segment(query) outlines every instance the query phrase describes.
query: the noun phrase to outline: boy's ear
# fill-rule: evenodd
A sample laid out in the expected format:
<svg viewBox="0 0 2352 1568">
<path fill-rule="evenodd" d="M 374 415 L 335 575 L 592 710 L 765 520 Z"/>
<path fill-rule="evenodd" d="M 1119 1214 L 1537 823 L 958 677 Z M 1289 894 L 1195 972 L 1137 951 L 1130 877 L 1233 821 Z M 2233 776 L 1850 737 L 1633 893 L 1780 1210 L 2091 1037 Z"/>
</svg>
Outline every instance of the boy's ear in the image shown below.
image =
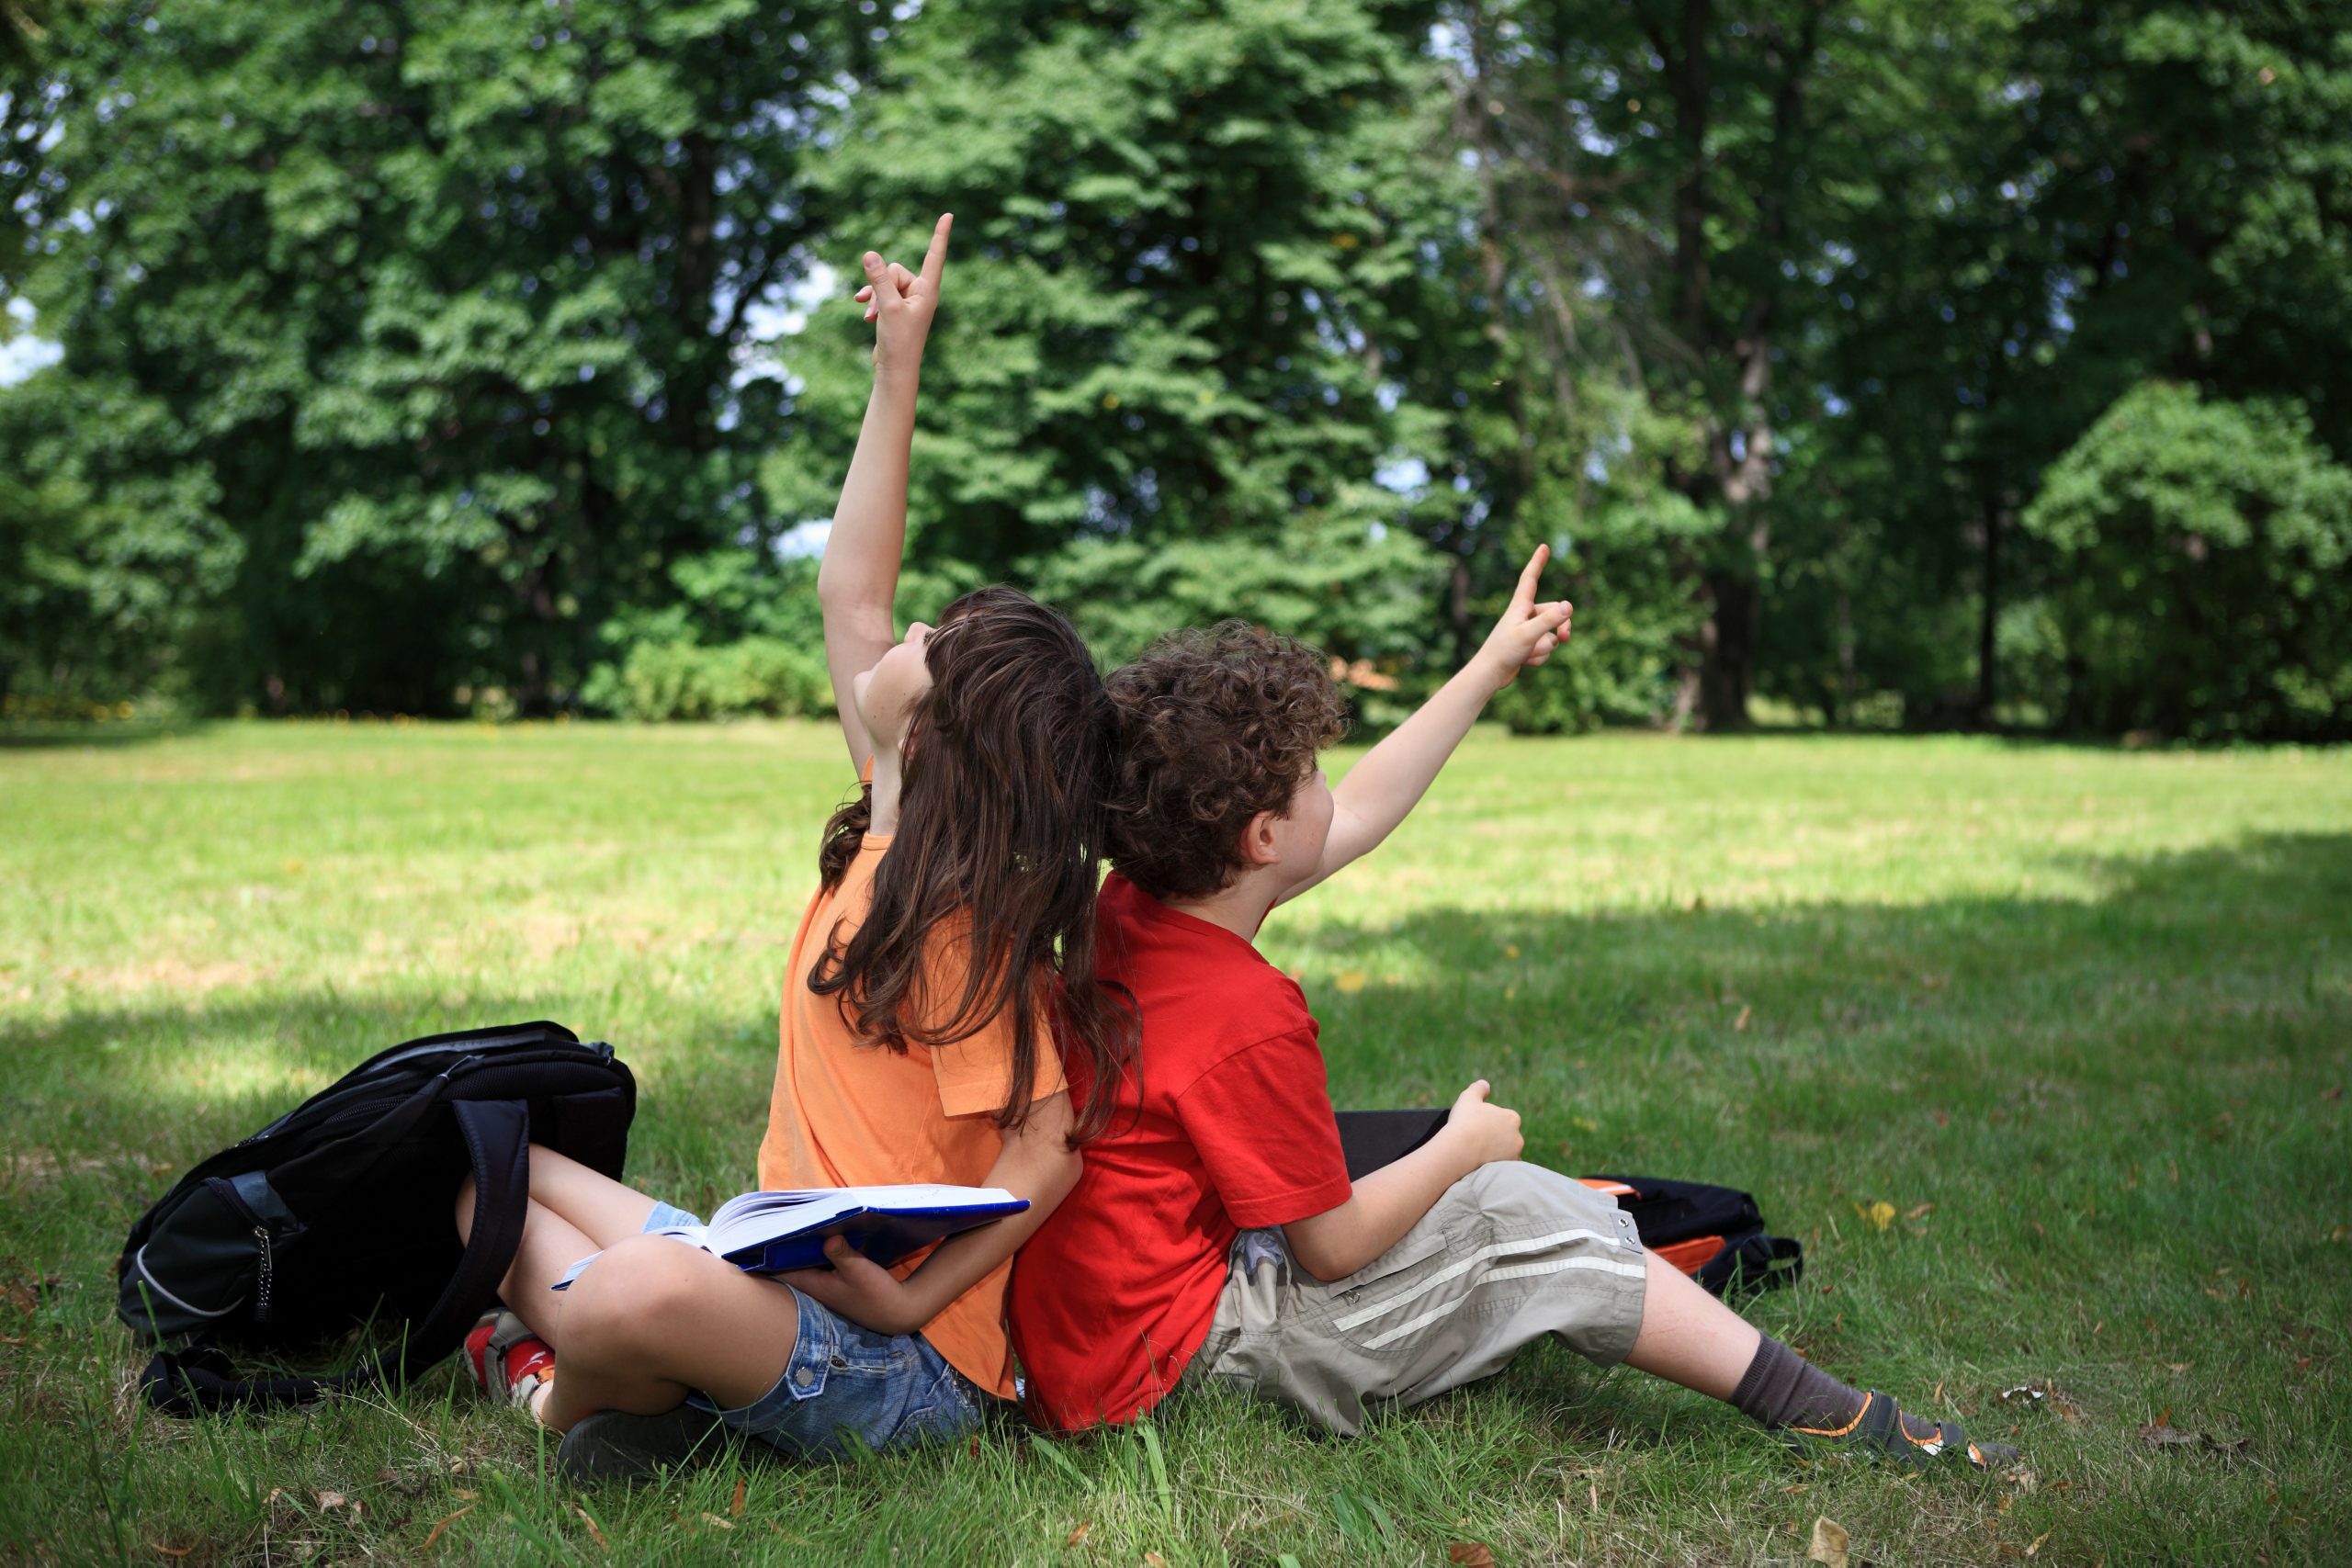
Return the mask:
<svg viewBox="0 0 2352 1568">
<path fill-rule="evenodd" d="M 1253 815 L 1241 829 L 1238 845 L 1243 866 L 1249 871 L 1274 863 L 1280 859 L 1280 852 L 1274 826 L 1281 815 L 1269 809 Z"/>
</svg>

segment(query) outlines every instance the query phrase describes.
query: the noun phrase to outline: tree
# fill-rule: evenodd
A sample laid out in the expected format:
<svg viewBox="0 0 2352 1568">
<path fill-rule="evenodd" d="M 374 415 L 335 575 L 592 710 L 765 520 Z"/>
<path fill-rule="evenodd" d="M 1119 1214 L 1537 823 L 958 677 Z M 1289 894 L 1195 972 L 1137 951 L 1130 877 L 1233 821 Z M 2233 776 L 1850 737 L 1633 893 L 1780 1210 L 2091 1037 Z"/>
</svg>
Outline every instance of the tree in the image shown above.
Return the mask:
<svg viewBox="0 0 2352 1568">
<path fill-rule="evenodd" d="M 1712 0 L 1639 0 L 1629 6 L 1541 6 L 1511 0 L 1469 0 L 1453 8 L 1469 137 L 1490 173 L 1493 242 L 1535 276 L 1565 320 L 1577 290 L 1608 298 L 1627 378 L 1641 389 L 1659 429 L 1679 433 L 1657 451 L 1661 479 L 1709 524 L 1689 562 L 1703 607 L 1679 705 L 1715 729 L 1744 727 L 1754 681 L 1771 537 L 1773 484 L 1791 395 L 1780 380 L 1798 279 L 1790 264 L 1822 251 L 1812 203 L 1843 170 L 1822 166 L 1823 88 L 1871 47 L 1858 20 L 1823 0 L 1760 0 L 1731 10 Z"/>
<path fill-rule="evenodd" d="M 2204 400 L 2193 387 L 2151 381 L 2122 397 L 2047 476 L 2046 487 L 2024 513 L 2024 527 L 2049 544 L 2064 566 L 2057 604 L 2069 675 L 2064 700 L 2070 721 L 2100 731 L 2143 728 L 2197 739 L 2352 739 L 2352 470 L 2312 441 L 2312 422 L 2298 403 Z"/>
<path fill-rule="evenodd" d="M 51 37 L 35 104 L 54 119 L 32 152 L 17 138 L 0 187 L 32 228 L 31 254 L 8 270 L 65 350 L 61 376 L 120 390 L 153 412 L 132 430 L 88 430 L 122 473 L 202 475 L 204 527 L 227 527 L 244 546 L 238 579 L 209 616 L 212 696 L 289 706 L 444 707 L 461 681 L 509 687 L 525 711 L 546 711 L 581 674 L 605 610 L 668 592 L 663 568 L 679 554 L 761 533 L 752 465 L 788 424 L 788 403 L 774 376 L 738 367 L 752 311 L 797 279 L 821 214 L 800 191 L 802 164 L 843 68 L 865 59 L 872 18 L 827 7 L 805 17 L 750 0 L 548 8 L 456 0 L 322 7 L 197 2 L 72 13 Z"/>
<path fill-rule="evenodd" d="M 1399 521 L 1408 507 L 1373 479 L 1409 445 L 1413 418 L 1398 410 L 1397 365 L 1418 350 L 1401 300 L 1420 288 L 1430 203 L 1400 201 L 1425 166 L 1427 141 L 1413 134 L 1427 80 L 1408 46 L 1359 0 L 1245 0 L 1213 9 L 1184 3 L 983 5 L 941 0 L 909 26 L 883 77 L 854 104 L 849 130 L 820 173 L 830 201 L 860 213 L 832 258 L 847 273 L 861 249 L 905 247 L 951 202 L 958 217 L 941 326 L 929 355 L 912 489 L 918 557 L 957 558 L 995 574 L 1080 536 L 1276 540 L 1294 527 Z M 817 518 L 830 509 L 869 379 L 855 311 L 835 309 L 786 347 L 810 437 L 777 452 L 765 476 L 779 512 Z"/>
</svg>

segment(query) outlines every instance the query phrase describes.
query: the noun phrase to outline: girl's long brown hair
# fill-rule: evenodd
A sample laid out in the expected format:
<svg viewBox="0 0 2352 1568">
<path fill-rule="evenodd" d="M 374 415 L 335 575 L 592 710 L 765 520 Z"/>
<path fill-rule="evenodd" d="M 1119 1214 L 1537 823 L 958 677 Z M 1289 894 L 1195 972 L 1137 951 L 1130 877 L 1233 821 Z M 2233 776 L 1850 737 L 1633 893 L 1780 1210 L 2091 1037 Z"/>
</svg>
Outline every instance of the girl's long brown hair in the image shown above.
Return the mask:
<svg viewBox="0 0 2352 1568">
<path fill-rule="evenodd" d="M 1133 1064 L 1139 1032 L 1131 1007 L 1095 979 L 1095 897 L 1106 846 L 1108 790 L 1113 773 L 1116 716 L 1083 642 L 1065 617 L 1011 588 L 978 589 L 948 605 L 924 653 L 933 682 L 908 716 L 898 829 L 876 872 L 870 908 L 852 936 L 831 938 L 808 977 L 813 992 L 836 996 L 862 1039 L 903 1054 L 910 1042 L 935 1048 L 968 1039 L 1010 1010 L 1013 1045 L 1009 1099 L 995 1119 L 1007 1130 L 1025 1123 L 1038 1053 L 1056 1044 L 1036 1024 L 1044 1011 L 1067 1046 L 1083 1058 L 1087 1101 L 1075 1109 L 1074 1143 L 1102 1130 L 1114 1088 Z M 838 887 L 871 821 L 870 784 L 831 818 L 820 855 L 824 888 Z M 939 976 L 957 973 L 947 953 L 962 954 L 960 996 L 926 995 L 926 955 Z M 953 944 L 944 953 L 932 951 L 935 935 Z"/>
</svg>

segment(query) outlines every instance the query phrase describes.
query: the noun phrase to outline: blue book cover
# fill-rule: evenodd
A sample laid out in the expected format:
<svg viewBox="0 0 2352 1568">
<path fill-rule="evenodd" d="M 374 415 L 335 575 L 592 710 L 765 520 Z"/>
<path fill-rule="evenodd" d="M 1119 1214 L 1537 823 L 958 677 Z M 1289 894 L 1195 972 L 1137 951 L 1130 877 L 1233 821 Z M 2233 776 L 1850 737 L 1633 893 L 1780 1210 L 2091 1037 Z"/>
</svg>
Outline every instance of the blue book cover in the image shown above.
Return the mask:
<svg viewBox="0 0 2352 1568">
<path fill-rule="evenodd" d="M 824 1190 L 757 1191 L 729 1199 L 704 1224 L 662 1227 L 652 1232 L 717 1254 L 748 1272 L 771 1273 L 828 1266 L 821 1250 L 827 1238 L 839 1234 L 876 1264 L 887 1267 L 945 1237 L 1028 1209 L 1028 1201 L 1001 1189 L 933 1184 L 906 1184 Z M 577 1261 L 551 1289 L 565 1290 L 598 1254 Z"/>
</svg>

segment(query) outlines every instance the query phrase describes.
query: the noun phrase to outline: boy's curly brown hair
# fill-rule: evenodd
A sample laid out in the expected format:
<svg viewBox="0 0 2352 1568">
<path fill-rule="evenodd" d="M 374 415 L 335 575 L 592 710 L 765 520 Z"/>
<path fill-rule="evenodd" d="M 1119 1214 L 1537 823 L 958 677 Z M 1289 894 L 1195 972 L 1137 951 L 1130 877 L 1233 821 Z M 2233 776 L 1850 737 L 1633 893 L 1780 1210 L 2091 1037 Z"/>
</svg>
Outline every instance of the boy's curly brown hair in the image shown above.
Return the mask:
<svg viewBox="0 0 2352 1568">
<path fill-rule="evenodd" d="M 1317 753 L 1346 732 L 1346 715 L 1323 654 L 1304 643 L 1229 619 L 1207 629 L 1187 629 L 1164 636 L 1105 682 L 1119 717 L 1118 753 L 1111 795 L 1110 860 L 1142 890 L 1162 900 L 1207 897 L 1230 885 L 1244 866 L 1238 836 L 1251 818 L 1261 811 L 1283 812 L 1316 766 Z"/>
</svg>

